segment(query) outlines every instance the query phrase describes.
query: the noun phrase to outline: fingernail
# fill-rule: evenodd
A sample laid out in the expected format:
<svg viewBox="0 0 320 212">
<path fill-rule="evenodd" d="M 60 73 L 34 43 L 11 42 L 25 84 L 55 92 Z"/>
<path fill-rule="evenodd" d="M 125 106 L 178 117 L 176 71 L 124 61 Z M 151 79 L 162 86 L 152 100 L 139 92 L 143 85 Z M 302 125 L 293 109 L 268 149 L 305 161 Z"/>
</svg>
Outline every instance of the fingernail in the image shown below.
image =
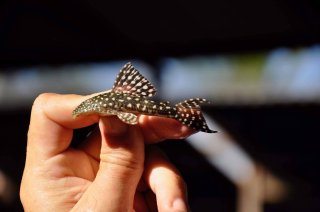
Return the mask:
<svg viewBox="0 0 320 212">
<path fill-rule="evenodd" d="M 180 198 L 178 198 L 174 200 L 173 205 L 173 210 L 177 212 L 187 212 L 188 210 L 188 208 L 184 200 Z"/>
</svg>

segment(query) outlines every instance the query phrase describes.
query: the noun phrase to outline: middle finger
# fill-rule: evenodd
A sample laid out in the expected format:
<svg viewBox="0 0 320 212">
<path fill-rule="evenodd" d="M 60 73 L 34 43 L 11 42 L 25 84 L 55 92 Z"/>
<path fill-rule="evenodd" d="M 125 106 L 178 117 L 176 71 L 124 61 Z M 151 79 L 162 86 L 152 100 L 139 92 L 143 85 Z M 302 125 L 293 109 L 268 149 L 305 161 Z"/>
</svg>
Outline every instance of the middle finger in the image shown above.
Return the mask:
<svg viewBox="0 0 320 212">
<path fill-rule="evenodd" d="M 156 196 L 156 200 L 159 211 L 188 211 L 187 196 L 187 190 L 186 185 L 179 173 L 177 169 L 170 163 L 164 154 L 158 149 L 153 146 L 149 146 L 146 151 L 145 166 L 144 179 L 145 181 Z"/>
</svg>

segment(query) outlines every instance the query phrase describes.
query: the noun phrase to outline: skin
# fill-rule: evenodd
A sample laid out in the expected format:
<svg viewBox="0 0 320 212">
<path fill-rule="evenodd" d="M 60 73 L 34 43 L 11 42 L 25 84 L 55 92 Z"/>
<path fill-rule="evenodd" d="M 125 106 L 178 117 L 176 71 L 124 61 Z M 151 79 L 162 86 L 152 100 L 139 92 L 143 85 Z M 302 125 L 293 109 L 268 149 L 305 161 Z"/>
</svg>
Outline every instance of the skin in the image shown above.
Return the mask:
<svg viewBox="0 0 320 212">
<path fill-rule="evenodd" d="M 32 110 L 28 136 L 26 163 L 20 189 L 20 196 L 25 211 L 143 211 L 188 211 L 186 191 L 186 185 L 176 169 L 168 160 L 162 152 L 151 145 L 166 139 L 180 139 L 190 135 L 195 132 L 172 119 L 140 115 L 138 125 L 126 125 L 114 116 L 100 118 L 97 114 L 73 119 L 71 115 L 74 108 L 89 96 L 49 94 L 42 94 L 35 100 Z M 99 122 L 98 128 L 76 149 L 70 147 L 72 136 L 74 129 L 88 126 Z"/>
</svg>

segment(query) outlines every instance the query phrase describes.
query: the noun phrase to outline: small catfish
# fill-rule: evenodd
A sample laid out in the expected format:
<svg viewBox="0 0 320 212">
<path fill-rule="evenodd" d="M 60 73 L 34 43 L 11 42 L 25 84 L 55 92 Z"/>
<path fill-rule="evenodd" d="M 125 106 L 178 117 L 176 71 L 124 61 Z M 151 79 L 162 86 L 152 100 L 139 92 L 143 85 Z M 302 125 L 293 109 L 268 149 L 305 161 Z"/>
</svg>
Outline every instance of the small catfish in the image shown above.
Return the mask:
<svg viewBox="0 0 320 212">
<path fill-rule="evenodd" d="M 84 101 L 78 106 L 74 110 L 72 114 L 74 118 L 75 118 L 81 115 L 96 114 L 103 116 L 116 115 L 119 119 L 128 124 L 133 125 L 138 124 L 138 115 L 141 114 L 153 116 L 157 116 L 171 118 L 175 119 L 185 125 L 195 130 L 210 133 L 214 133 L 218 131 L 210 130 L 201 112 L 200 104 L 209 102 L 205 99 L 200 98 L 190 99 L 179 103 L 171 107 L 169 102 L 156 102 L 149 99 L 147 97 L 155 96 L 156 90 L 153 85 L 132 66 L 131 63 L 127 63 L 120 71 L 113 86 L 112 90 L 99 94 Z"/>
</svg>

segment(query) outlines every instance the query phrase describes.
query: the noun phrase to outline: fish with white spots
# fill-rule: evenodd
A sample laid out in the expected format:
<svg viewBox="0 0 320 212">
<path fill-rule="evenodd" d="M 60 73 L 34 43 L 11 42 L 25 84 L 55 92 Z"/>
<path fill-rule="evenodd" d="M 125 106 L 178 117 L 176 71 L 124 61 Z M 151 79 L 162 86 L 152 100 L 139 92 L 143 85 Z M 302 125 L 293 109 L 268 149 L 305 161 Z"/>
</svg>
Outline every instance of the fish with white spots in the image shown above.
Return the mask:
<svg viewBox="0 0 320 212">
<path fill-rule="evenodd" d="M 210 130 L 201 112 L 200 104 L 209 102 L 205 99 L 201 98 L 190 99 L 179 103 L 171 107 L 169 102 L 156 102 L 147 98 L 154 96 L 156 92 L 156 90 L 153 85 L 132 66 L 131 63 L 127 63 L 121 70 L 117 77 L 112 89 L 106 92 L 99 94 L 84 101 L 78 106 L 74 110 L 72 114 L 74 118 L 75 118 L 81 115 L 96 114 L 101 116 L 116 115 L 119 119 L 128 124 L 134 125 L 138 123 L 138 115 L 141 114 L 154 116 L 158 116 L 176 119 L 183 124 L 196 130 L 209 133 L 214 133 L 218 131 Z"/>
</svg>

